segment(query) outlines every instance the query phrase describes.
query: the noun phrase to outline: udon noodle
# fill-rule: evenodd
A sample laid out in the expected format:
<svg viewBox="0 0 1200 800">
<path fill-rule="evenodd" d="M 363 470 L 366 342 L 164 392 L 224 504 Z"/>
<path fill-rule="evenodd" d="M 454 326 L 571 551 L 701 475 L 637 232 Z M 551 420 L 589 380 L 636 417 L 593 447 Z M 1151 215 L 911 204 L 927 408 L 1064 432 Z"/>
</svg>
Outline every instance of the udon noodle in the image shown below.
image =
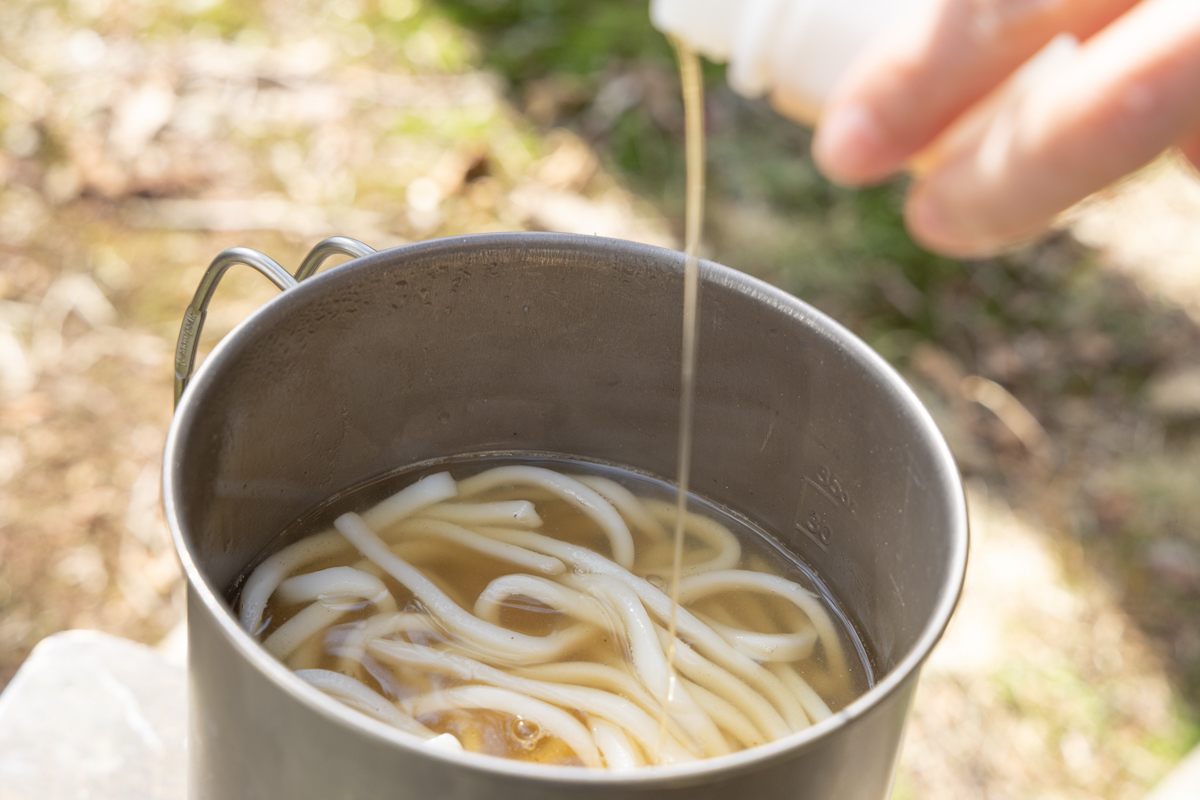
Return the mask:
<svg viewBox="0 0 1200 800">
<path fill-rule="evenodd" d="M 797 583 L 768 571 L 765 558 L 747 553 L 727 525 L 691 511 L 684 522 L 689 545 L 681 579 L 674 672 L 667 667 L 667 623 L 672 609 L 663 578 L 671 570 L 675 505 L 639 495 L 601 475 L 571 475 L 538 466 L 505 464 L 456 481 L 447 471 L 424 477 L 363 512 L 337 515 L 332 529 L 299 540 L 264 559 L 240 589 L 240 623 L 305 682 L 361 712 L 437 746 L 536 761 L 620 770 L 717 756 L 777 739 L 823 720 L 850 697 L 864 668 L 848 659 L 842 631 L 819 596 Z"/>
</svg>

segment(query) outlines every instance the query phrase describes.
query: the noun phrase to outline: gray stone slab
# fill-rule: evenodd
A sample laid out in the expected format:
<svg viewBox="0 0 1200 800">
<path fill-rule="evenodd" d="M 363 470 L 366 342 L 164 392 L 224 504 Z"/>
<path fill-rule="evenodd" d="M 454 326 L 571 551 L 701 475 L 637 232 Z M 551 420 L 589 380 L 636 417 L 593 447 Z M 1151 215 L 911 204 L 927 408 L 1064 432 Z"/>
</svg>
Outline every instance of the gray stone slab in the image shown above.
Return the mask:
<svg viewBox="0 0 1200 800">
<path fill-rule="evenodd" d="M 186 671 L 151 648 L 96 631 L 70 631 L 51 636 L 39 643 L 0 697 L 0 800 L 186 800 Z"/>
</svg>

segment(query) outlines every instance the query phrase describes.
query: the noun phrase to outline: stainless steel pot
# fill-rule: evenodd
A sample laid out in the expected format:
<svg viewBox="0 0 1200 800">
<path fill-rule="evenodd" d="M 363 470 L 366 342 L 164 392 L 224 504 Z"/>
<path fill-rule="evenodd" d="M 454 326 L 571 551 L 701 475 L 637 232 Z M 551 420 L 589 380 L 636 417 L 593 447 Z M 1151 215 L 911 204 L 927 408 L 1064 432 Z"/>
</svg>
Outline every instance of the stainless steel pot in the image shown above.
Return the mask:
<svg viewBox="0 0 1200 800">
<path fill-rule="evenodd" d="M 537 768 L 482 756 L 432 753 L 306 686 L 240 629 L 224 598 L 233 581 L 275 536 L 305 511 L 341 490 L 406 464 L 471 453 L 552 452 L 628 466 L 669 478 L 675 470 L 683 258 L 676 252 L 596 237 L 519 233 L 479 235 L 426 242 L 376 253 L 347 239 L 321 245 L 299 273 L 305 278 L 330 251 L 352 252 L 357 258 L 300 283 L 254 251 L 228 251 L 219 257 L 186 318 L 176 371 L 181 389 L 191 368 L 191 345 L 216 279 L 233 262 L 251 263 L 288 290 L 258 310 L 214 350 L 182 394 L 165 451 L 164 494 L 168 519 L 189 580 L 190 794 L 192 800 L 358 798 L 494 798 L 598 800 L 612 798 L 885 798 L 892 780 L 908 708 L 922 663 L 942 633 L 960 592 L 967 552 L 966 508 L 955 464 L 933 421 L 900 377 L 862 342 L 805 303 L 736 271 L 703 261 L 693 480 L 698 492 L 760 523 L 822 576 L 869 645 L 878 679 L 876 686 L 831 719 L 773 744 L 699 763 L 619 774 L 562 767 Z"/>
</svg>

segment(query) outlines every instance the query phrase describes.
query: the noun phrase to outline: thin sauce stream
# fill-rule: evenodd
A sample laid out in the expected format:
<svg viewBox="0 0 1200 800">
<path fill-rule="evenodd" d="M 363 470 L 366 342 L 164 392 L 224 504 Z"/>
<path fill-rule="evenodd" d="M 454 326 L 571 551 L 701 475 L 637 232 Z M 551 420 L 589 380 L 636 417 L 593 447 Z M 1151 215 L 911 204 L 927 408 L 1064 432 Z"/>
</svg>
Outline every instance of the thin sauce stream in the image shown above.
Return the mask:
<svg viewBox="0 0 1200 800">
<path fill-rule="evenodd" d="M 681 370 L 681 391 L 678 438 L 677 475 L 677 518 L 674 530 L 674 556 L 670 587 L 671 611 L 668 628 L 667 670 L 668 684 L 659 717 L 659 745 L 667 729 L 670 705 L 676 683 L 675 660 L 679 587 L 682 571 L 686 513 L 690 479 L 698 322 L 698 251 L 702 231 L 705 182 L 705 149 L 703 107 L 703 84 L 699 58 L 684 41 L 671 38 L 679 64 L 685 116 L 686 190 L 684 295 Z"/>
</svg>

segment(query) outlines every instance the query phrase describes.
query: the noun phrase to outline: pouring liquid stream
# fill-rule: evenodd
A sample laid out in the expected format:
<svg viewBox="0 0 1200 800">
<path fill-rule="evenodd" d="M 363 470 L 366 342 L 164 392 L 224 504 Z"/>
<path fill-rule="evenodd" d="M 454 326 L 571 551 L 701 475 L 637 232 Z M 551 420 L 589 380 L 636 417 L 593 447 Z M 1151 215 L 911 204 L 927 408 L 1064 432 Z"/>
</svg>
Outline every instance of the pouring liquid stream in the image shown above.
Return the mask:
<svg viewBox="0 0 1200 800">
<path fill-rule="evenodd" d="M 667 728 L 670 707 L 677 684 L 675 665 L 679 587 L 682 569 L 687 501 L 689 488 L 693 429 L 693 415 L 697 353 L 698 305 L 698 250 L 702 231 L 705 178 L 705 152 L 703 108 L 703 85 L 699 57 L 684 41 L 671 37 L 680 71 L 685 119 L 686 185 L 684 299 L 683 311 L 680 406 L 678 436 L 677 473 L 678 490 L 676 522 L 673 535 L 673 561 L 670 586 L 671 610 L 668 628 L 667 671 L 668 681 L 659 716 L 658 747 L 660 751 Z"/>
</svg>

